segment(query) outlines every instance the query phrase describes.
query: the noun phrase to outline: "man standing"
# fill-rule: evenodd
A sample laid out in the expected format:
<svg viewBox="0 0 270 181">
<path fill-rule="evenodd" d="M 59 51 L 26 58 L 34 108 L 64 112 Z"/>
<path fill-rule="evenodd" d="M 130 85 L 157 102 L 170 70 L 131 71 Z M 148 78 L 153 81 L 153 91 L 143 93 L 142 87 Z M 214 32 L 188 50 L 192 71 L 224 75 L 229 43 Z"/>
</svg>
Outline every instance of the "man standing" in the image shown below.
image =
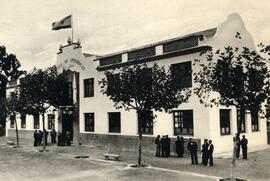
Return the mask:
<svg viewBox="0 0 270 181">
<path fill-rule="evenodd" d="M 236 132 L 236 137 L 235 135 L 236 140 L 236 144 L 237 148 L 236 153 L 236 158 L 239 159 L 240 153 L 240 147 L 241 143 L 240 142 L 240 138 L 238 134 Z"/>
<path fill-rule="evenodd" d="M 178 157 L 181 158 L 179 157 L 183 157 L 184 147 L 183 137 L 181 137 L 181 140 L 179 136 L 177 136 L 177 140 L 175 142 L 175 152 L 176 152 Z"/>
<path fill-rule="evenodd" d="M 208 145 L 209 147 L 208 140 L 206 139 L 204 139 L 204 144 L 202 146 L 202 151 L 201 149 L 202 157 L 202 164 L 205 166 L 207 166 L 208 158 Z"/>
<path fill-rule="evenodd" d="M 34 134 L 33 138 L 34 136 L 34 147 L 38 146 L 38 142 L 39 136 L 37 130 L 35 130 Z"/>
<path fill-rule="evenodd" d="M 166 157 L 170 157 L 170 151 L 171 141 L 169 137 L 168 136 L 167 134 L 166 136 Z"/>
<path fill-rule="evenodd" d="M 165 154 L 166 149 L 166 145 L 165 141 L 166 143 L 165 136 L 163 135 L 160 142 L 161 142 L 161 147 L 162 157 L 165 157 L 166 153 Z"/>
<path fill-rule="evenodd" d="M 157 138 L 155 139 L 156 149 L 156 157 L 160 157 L 160 150 L 161 144 L 160 139 L 160 135 L 157 135 Z"/>
<path fill-rule="evenodd" d="M 51 133 L 50 131 L 51 139 L 51 143 L 56 143 L 56 133 L 55 129 L 52 129 Z"/>
<path fill-rule="evenodd" d="M 209 140 L 208 151 L 208 155 L 207 153 L 209 160 L 209 166 L 213 166 L 213 157 L 214 145 L 212 144 L 212 140 Z"/>
<path fill-rule="evenodd" d="M 192 165 L 193 164 L 198 164 L 197 153 L 198 146 L 196 142 L 192 140 L 192 137 L 191 139 L 190 137 L 189 142 L 187 146 L 187 148 L 190 152 Z"/>
<path fill-rule="evenodd" d="M 245 135 L 243 135 L 240 143 L 241 143 L 243 158 L 243 159 L 247 159 L 247 149 L 248 141 L 245 137 Z"/>
</svg>

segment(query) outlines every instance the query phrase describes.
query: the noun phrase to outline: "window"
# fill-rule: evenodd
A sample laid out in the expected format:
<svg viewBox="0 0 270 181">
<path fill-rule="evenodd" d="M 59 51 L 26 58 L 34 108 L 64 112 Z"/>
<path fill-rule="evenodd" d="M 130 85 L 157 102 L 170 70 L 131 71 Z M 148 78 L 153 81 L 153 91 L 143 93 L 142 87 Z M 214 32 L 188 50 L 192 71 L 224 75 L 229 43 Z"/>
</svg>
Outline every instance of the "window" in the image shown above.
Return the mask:
<svg viewBox="0 0 270 181">
<path fill-rule="evenodd" d="M 52 114 L 48 114 L 48 129 L 54 129 L 55 127 L 55 115 Z"/>
<path fill-rule="evenodd" d="M 35 114 L 34 117 L 34 129 L 39 129 L 40 125 L 39 120 L 39 114 Z"/>
<path fill-rule="evenodd" d="M 258 131 L 259 131 L 259 116 L 258 111 L 251 111 L 251 121 L 252 125 L 250 126 L 252 126 L 252 130 L 253 132 Z"/>
<path fill-rule="evenodd" d="M 177 88 L 181 88 L 192 87 L 192 74 L 191 65 L 191 61 L 187 62 L 181 63 L 171 65 L 173 78 L 175 79 L 175 85 Z"/>
<path fill-rule="evenodd" d="M 229 135 L 230 133 L 230 110 L 228 109 L 220 109 L 220 131 L 221 135 Z"/>
<path fill-rule="evenodd" d="M 122 61 L 122 54 L 118 55 L 117 55 L 105 58 L 101 58 L 99 62 L 100 66 L 105 66 L 113 64 L 121 63 Z"/>
<path fill-rule="evenodd" d="M 174 135 L 193 135 L 194 131 L 193 124 L 193 110 L 176 110 L 178 111 L 173 111 L 174 129 Z"/>
<path fill-rule="evenodd" d="M 109 93 L 113 95 L 117 93 L 118 91 L 119 93 L 120 87 L 120 82 L 121 84 L 120 75 L 118 74 L 113 74 L 110 76 L 108 76 L 108 84 L 107 89 Z"/>
<path fill-rule="evenodd" d="M 21 120 L 21 128 L 26 128 L 26 116 L 27 115 L 23 114 L 20 116 Z"/>
<path fill-rule="evenodd" d="M 246 120 L 245 119 L 245 112 L 241 113 L 243 114 L 242 117 L 243 115 L 243 120 L 240 127 L 240 131 L 241 133 L 245 133 L 246 132 L 245 125 Z M 240 109 L 238 109 L 237 112 L 237 129 L 240 121 Z"/>
<path fill-rule="evenodd" d="M 140 115 L 138 115 L 141 121 L 141 129 L 142 134 L 153 134 L 153 112 L 151 111 L 143 111 L 138 114 Z M 139 126 L 140 124 L 138 124 L 138 128 L 139 130 Z"/>
<path fill-rule="evenodd" d="M 93 97 L 94 95 L 94 78 L 89 78 L 91 79 L 84 79 L 84 97 Z"/>
<path fill-rule="evenodd" d="M 86 113 L 84 114 L 85 118 L 85 131 L 94 132 L 94 113 Z"/>
<path fill-rule="evenodd" d="M 68 103 L 71 104 L 73 103 L 73 87 L 72 82 L 68 82 Z"/>
<path fill-rule="evenodd" d="M 16 116 L 15 115 L 11 115 L 10 118 L 10 128 L 14 128 L 15 126 L 15 122 Z"/>
<path fill-rule="evenodd" d="M 178 40 L 166 43 L 163 44 L 163 51 L 164 53 L 180 50 L 193 47 L 198 46 L 198 37 L 196 36 L 192 36 Z"/>
<path fill-rule="evenodd" d="M 121 121 L 120 112 L 110 112 L 109 114 L 108 112 L 109 122 L 109 132 L 111 132 L 120 133 L 121 131 Z"/>
<path fill-rule="evenodd" d="M 149 56 L 154 56 L 155 54 L 155 47 L 150 47 L 142 49 L 141 49 L 129 52 L 128 53 L 128 61 L 134 60 L 142 58 L 151 57 Z"/>
</svg>

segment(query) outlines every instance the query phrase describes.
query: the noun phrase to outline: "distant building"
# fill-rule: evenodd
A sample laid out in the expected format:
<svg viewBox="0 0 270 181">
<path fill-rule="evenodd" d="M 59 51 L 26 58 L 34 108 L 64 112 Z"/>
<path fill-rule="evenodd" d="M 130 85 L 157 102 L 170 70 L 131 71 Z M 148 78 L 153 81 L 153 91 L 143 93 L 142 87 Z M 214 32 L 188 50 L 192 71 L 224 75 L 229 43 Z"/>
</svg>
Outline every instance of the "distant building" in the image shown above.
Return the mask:
<svg viewBox="0 0 270 181">
<path fill-rule="evenodd" d="M 132 65 L 143 62 L 150 64 L 156 62 L 161 66 L 173 66 L 179 70 L 179 80 L 181 84 L 187 87 L 192 87 L 194 83 L 192 75 L 192 70 L 196 70 L 197 65 L 193 65 L 194 59 L 198 58 L 201 51 L 212 49 L 219 49 L 229 45 L 233 46 L 254 48 L 254 43 L 252 38 L 245 28 L 244 24 L 240 16 L 236 14 L 231 14 L 224 23 L 221 23 L 218 27 L 155 43 L 145 46 L 103 56 L 99 56 L 83 53 L 81 45 L 77 43 L 71 43 L 60 47 L 57 57 L 56 65 L 59 71 L 65 71 L 70 83 L 69 89 L 70 99 L 72 99 L 70 106 L 61 108 L 60 110 L 51 109 L 46 116 L 46 129 L 56 128 L 57 131 L 65 133 L 67 130 L 71 131 L 75 143 L 92 144 L 117 145 L 127 149 L 135 149 L 137 144 L 138 125 L 136 112 L 117 109 L 113 106 L 113 102 L 101 93 L 98 83 L 104 75 L 104 71 L 120 67 L 126 65 Z M 155 120 L 149 119 L 142 125 L 144 138 L 143 144 L 145 149 L 149 150 L 154 148 L 153 138 L 157 135 L 168 135 L 173 138 L 179 135 L 185 138 L 194 138 L 200 141 L 206 138 L 212 140 L 215 145 L 215 153 L 220 153 L 232 151 L 232 139 L 237 130 L 237 122 L 239 118 L 239 111 L 234 107 L 218 107 L 210 108 L 200 104 L 196 95 L 192 95 L 188 103 L 182 104 L 171 113 L 156 112 L 157 117 Z M 258 116 L 259 119 L 251 120 L 250 114 L 246 114 L 244 123 L 241 128 L 243 133 L 249 140 L 249 150 L 255 150 L 267 145 L 267 134 L 266 119 Z M 26 137 L 32 138 L 33 129 L 41 129 L 38 115 L 34 116 L 28 116 L 18 121 L 20 132 Z M 14 130 L 13 121 L 9 120 L 7 131 L 8 136 L 14 135 Z M 241 39 L 234 37 L 238 31 L 241 35 Z M 12 92 L 12 84 L 9 85 L 8 92 Z"/>
</svg>

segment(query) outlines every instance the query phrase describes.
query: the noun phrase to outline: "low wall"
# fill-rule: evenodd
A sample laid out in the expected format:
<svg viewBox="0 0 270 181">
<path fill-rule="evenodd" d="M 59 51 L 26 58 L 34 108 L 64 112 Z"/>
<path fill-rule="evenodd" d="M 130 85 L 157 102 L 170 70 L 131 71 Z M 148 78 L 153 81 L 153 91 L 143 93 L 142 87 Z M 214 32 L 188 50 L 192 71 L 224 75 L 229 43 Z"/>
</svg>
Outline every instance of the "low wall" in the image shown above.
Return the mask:
<svg viewBox="0 0 270 181">
<path fill-rule="evenodd" d="M 97 145 L 97 146 L 101 145 L 107 147 L 109 147 L 115 150 L 126 150 L 133 151 L 138 149 L 138 136 L 113 135 L 99 134 L 79 133 L 78 138 L 74 138 L 74 144 L 78 144 L 79 143 L 87 145 Z M 145 136 L 143 136 L 142 144 L 143 146 L 143 151 L 145 152 L 149 152 L 154 153 L 156 148 L 155 143 L 155 137 Z M 34 130 L 18 130 L 19 134 L 19 138 L 29 139 L 33 139 Z M 15 129 L 9 129 L 8 132 L 8 136 L 11 137 L 15 138 L 16 137 L 16 133 Z M 175 144 L 176 138 L 171 138 L 171 153 L 175 152 Z M 201 144 L 200 140 L 198 139 L 194 139 L 194 141 L 196 141 L 198 145 L 198 152 L 200 152 Z M 188 139 L 184 139 L 185 143 L 184 144 L 185 149 L 185 153 L 188 153 L 187 148 Z"/>
<path fill-rule="evenodd" d="M 100 145 L 112 148 L 112 149 L 125 150 L 129 150 L 133 151 L 138 149 L 138 136 L 134 136 L 116 135 L 95 134 L 84 133 L 80 133 L 79 136 L 78 141 L 83 144 Z M 156 148 L 155 143 L 155 137 L 143 136 L 142 143 L 143 147 L 143 151 L 154 153 Z M 175 144 L 176 138 L 171 138 L 171 152 L 175 152 Z M 187 148 L 188 139 L 184 139 L 185 143 L 184 144 L 185 149 L 185 153 L 188 153 Z M 200 151 L 201 145 L 200 140 L 198 139 L 194 139 L 198 144 L 198 152 Z"/>
<path fill-rule="evenodd" d="M 18 130 L 19 138 L 33 139 L 33 137 L 34 131 L 32 130 Z M 16 130 L 14 129 L 8 129 L 8 137 L 16 137 Z"/>
</svg>

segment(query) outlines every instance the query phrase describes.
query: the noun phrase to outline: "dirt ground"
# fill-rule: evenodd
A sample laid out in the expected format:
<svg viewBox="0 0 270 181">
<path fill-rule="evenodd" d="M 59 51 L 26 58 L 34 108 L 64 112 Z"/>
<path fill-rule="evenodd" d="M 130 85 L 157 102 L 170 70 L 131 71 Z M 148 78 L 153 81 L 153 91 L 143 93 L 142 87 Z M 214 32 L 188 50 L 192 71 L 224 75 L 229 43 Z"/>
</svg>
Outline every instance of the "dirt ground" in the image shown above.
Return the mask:
<svg viewBox="0 0 270 181">
<path fill-rule="evenodd" d="M 214 167 L 207 167 L 200 165 L 191 165 L 189 156 L 185 154 L 185 158 L 157 158 L 149 153 L 144 153 L 143 158 L 144 162 L 151 165 L 151 168 L 136 169 L 127 167 L 128 164 L 136 163 L 137 153 L 129 151 L 112 150 L 112 152 L 120 154 L 121 162 L 109 161 L 104 161 L 103 153 L 107 152 L 106 148 L 102 146 L 88 145 L 79 146 L 59 147 L 55 145 L 48 145 L 49 152 L 43 153 L 38 152 L 39 148 L 32 146 L 31 140 L 21 140 L 23 148 L 12 148 L 12 146 L 6 145 L 7 138 L 0 138 L 0 181 L 34 181 L 38 180 L 53 181 L 94 180 L 115 180 L 119 181 L 152 180 L 158 181 L 169 180 L 194 180 L 207 181 L 216 180 L 221 177 L 226 177 L 230 176 L 230 159 L 214 158 Z M 270 167 L 270 149 L 265 150 L 249 154 L 249 160 L 237 160 L 237 167 L 234 172 L 236 176 L 254 181 L 263 181 L 270 180 L 270 173 L 268 170 Z M 84 154 L 91 157 L 87 159 L 77 159 L 73 157 Z"/>
</svg>

